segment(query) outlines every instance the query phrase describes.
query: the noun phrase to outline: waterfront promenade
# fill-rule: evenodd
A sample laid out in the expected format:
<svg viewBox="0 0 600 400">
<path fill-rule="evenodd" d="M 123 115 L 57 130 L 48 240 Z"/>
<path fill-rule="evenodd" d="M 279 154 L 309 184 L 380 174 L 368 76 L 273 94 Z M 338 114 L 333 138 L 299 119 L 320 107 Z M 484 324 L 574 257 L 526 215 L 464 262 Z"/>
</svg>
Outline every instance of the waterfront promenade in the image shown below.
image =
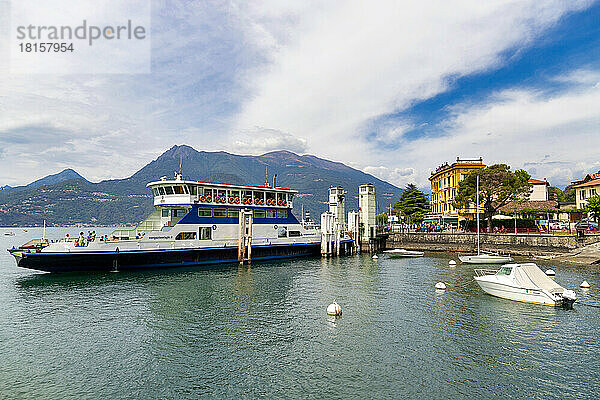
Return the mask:
<svg viewBox="0 0 600 400">
<path fill-rule="evenodd" d="M 496 251 L 515 255 L 532 256 L 556 256 L 568 253 L 594 243 L 600 242 L 600 234 L 587 235 L 581 240 L 574 235 L 560 234 L 507 234 L 481 233 L 480 238 L 481 249 L 487 251 Z M 434 233 L 412 232 L 390 234 L 386 243 L 387 248 L 402 248 L 418 250 L 431 251 L 471 252 L 476 248 L 476 233 L 460 233 L 440 232 Z M 600 253 L 597 257 L 600 261 Z"/>
</svg>

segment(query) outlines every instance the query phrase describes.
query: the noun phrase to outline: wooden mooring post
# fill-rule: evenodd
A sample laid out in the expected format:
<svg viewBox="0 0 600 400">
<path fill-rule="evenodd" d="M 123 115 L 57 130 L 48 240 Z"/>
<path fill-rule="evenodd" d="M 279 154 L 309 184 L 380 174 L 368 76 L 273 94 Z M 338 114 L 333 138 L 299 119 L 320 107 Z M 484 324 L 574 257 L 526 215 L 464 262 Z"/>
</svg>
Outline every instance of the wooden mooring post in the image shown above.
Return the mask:
<svg viewBox="0 0 600 400">
<path fill-rule="evenodd" d="M 238 260 L 240 264 L 243 264 L 244 262 L 251 263 L 252 243 L 252 238 L 253 216 L 251 210 L 240 210 L 239 217 L 238 242 Z"/>
</svg>

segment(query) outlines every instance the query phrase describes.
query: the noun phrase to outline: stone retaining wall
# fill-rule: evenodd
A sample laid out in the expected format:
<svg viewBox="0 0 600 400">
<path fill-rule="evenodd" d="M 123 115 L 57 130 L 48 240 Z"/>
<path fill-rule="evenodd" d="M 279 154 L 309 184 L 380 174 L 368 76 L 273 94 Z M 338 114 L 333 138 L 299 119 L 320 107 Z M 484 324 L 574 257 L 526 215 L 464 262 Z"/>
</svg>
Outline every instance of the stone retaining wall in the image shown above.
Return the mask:
<svg viewBox="0 0 600 400">
<path fill-rule="evenodd" d="M 567 252 L 580 247 L 600 241 L 600 235 L 588 235 L 582 240 L 578 240 L 575 235 L 520 234 L 480 234 L 481 250 L 496 251 L 514 254 L 530 255 Z M 476 234 L 472 233 L 396 233 L 390 235 L 387 241 L 387 248 L 402 248 L 420 250 L 439 251 L 472 252 L 476 247 Z"/>
</svg>

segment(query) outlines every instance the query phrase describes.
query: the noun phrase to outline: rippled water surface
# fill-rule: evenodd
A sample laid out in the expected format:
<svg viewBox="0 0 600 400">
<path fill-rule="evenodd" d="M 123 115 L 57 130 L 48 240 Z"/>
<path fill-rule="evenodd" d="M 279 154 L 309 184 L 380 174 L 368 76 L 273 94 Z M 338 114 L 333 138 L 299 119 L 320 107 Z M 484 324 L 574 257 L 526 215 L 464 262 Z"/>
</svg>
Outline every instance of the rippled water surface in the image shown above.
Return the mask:
<svg viewBox="0 0 600 400">
<path fill-rule="evenodd" d="M 364 255 L 328 260 L 308 259 L 256 264 L 251 267 L 225 266 L 138 272 L 50 275 L 17 268 L 10 254 L 0 254 L 0 398 L 93 399 L 104 398 L 127 399 L 220 397 L 325 398 L 600 398 L 600 268 L 545 264 L 542 269 L 554 268 L 557 282 L 576 291 L 581 300 L 572 311 L 504 300 L 485 295 L 472 280 L 473 267 L 447 265 L 452 254 L 431 253 L 420 259 L 389 259 L 382 255 L 377 262 Z M 4 229 L 0 229 L 0 243 L 2 250 L 40 235 L 40 230 Z M 325 307 L 335 299 L 343 308 L 343 318 L 327 317 Z M 445 281 L 449 288 L 443 293 L 435 292 L 435 282 Z M 587 292 L 577 288 L 584 278 L 593 286 Z M 67 231 L 53 228 L 47 236 L 58 237 Z M 5 231 L 14 231 L 17 236 L 4 236 Z"/>
</svg>

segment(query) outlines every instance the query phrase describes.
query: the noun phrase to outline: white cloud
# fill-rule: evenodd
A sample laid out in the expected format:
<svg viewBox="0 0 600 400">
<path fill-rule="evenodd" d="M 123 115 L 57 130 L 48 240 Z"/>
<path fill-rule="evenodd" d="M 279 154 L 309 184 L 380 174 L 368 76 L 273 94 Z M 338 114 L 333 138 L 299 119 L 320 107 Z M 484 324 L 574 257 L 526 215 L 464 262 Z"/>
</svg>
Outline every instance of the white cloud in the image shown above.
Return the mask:
<svg viewBox="0 0 600 400">
<path fill-rule="evenodd" d="M 584 88 L 578 84 L 562 92 L 548 95 L 535 90 L 519 89 L 505 90 L 491 97 L 482 104 L 462 104 L 453 108 L 453 116 L 445 123 L 446 133 L 437 137 L 428 137 L 404 143 L 401 151 L 408 156 L 402 164 L 416 165 L 419 172 L 419 181 L 422 185 L 427 177 L 426 172 L 445 161 L 451 161 L 457 156 L 466 157 L 483 156 L 486 163 L 506 163 L 515 168 L 524 168 L 537 178 L 547 178 L 552 184 L 563 185 L 599 168 L 598 153 L 600 146 L 600 87 L 591 84 Z"/>
<path fill-rule="evenodd" d="M 233 144 L 231 147 L 231 151 L 243 154 L 262 154 L 270 151 L 279 150 L 287 150 L 298 153 L 304 153 L 308 147 L 305 139 L 299 138 L 289 133 L 283 132 L 273 129 L 268 129 L 260 127 L 256 127 L 242 132 L 233 138 Z"/>
<path fill-rule="evenodd" d="M 323 155 L 340 159 L 360 159 L 364 165 L 376 149 L 361 136 L 361 128 L 372 119 L 404 108 L 416 101 L 433 96 L 447 89 L 452 77 L 462 76 L 495 67 L 502 62 L 502 52 L 513 47 L 522 47 L 570 10 L 584 6 L 589 2 L 537 1 L 515 1 L 412 2 L 384 1 L 373 2 L 353 1 L 331 3 L 326 7 L 298 11 L 297 30 L 293 37 L 272 55 L 273 64 L 250 81 L 255 94 L 244 106 L 236 122 L 239 129 L 257 125 L 294 132 L 310 141 L 310 151 L 318 150 Z M 385 129 L 383 139 L 396 139 L 402 135 Z M 343 137 L 346 145 L 336 146 Z"/>
<path fill-rule="evenodd" d="M 390 168 L 386 166 L 368 166 L 363 168 L 363 172 L 367 173 L 393 184 L 399 187 L 403 187 L 410 183 L 416 183 L 416 173 L 415 169 L 411 167 L 401 168 Z"/>
</svg>

